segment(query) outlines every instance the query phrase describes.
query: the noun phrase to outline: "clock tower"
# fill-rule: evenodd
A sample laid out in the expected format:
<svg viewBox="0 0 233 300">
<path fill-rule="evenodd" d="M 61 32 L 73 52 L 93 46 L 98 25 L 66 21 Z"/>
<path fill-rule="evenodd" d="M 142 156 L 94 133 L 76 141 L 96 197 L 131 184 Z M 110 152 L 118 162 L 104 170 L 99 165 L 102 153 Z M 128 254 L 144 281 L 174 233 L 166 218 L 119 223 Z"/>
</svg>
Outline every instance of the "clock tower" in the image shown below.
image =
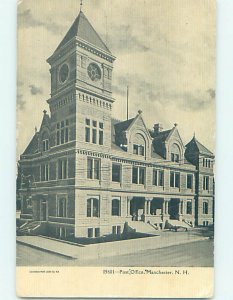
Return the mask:
<svg viewBox="0 0 233 300">
<path fill-rule="evenodd" d="M 56 129 L 56 124 L 67 121 L 70 127 L 69 132 L 69 141 L 75 141 L 84 148 L 95 148 L 101 146 L 101 149 L 110 148 L 111 118 L 111 111 L 114 100 L 112 97 L 112 77 L 113 63 L 115 58 L 90 23 L 81 10 L 78 16 L 52 55 L 47 61 L 50 65 L 51 81 L 51 97 L 47 102 L 49 103 L 51 115 L 52 131 L 54 127 L 54 144 L 56 139 L 55 133 Z M 93 136 L 92 133 L 96 126 L 97 136 Z M 86 128 L 89 128 L 90 134 Z"/>
</svg>

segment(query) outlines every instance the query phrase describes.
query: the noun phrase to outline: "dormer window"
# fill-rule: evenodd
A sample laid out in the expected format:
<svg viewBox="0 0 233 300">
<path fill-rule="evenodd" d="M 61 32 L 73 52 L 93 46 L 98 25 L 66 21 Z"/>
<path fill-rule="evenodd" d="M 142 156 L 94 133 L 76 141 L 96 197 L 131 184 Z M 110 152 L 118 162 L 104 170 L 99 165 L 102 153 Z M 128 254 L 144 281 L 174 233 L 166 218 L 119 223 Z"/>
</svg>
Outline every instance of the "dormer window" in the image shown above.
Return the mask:
<svg viewBox="0 0 233 300">
<path fill-rule="evenodd" d="M 171 152 L 171 161 L 174 162 L 179 163 L 181 159 L 180 148 L 175 142 L 174 145 L 173 143 L 170 150 Z"/>
<path fill-rule="evenodd" d="M 133 144 L 133 152 L 134 154 L 144 156 L 144 155 L 145 150 L 144 152 L 144 146 L 142 145 Z"/>
<path fill-rule="evenodd" d="M 179 162 L 179 154 L 171 153 L 171 161 L 174 162 Z"/>
<path fill-rule="evenodd" d="M 133 146 L 132 150 L 133 154 L 140 155 L 138 156 L 143 156 L 145 155 L 145 151 L 146 147 L 145 139 L 142 134 L 138 133 L 137 133 L 132 137 L 132 141 L 131 142 Z"/>
<path fill-rule="evenodd" d="M 49 141 L 50 140 L 46 139 L 42 141 L 42 148 L 43 152 L 48 151 L 49 147 Z"/>
<path fill-rule="evenodd" d="M 49 150 L 49 136 L 47 132 L 44 132 L 42 136 L 42 151 L 45 152 Z"/>
</svg>

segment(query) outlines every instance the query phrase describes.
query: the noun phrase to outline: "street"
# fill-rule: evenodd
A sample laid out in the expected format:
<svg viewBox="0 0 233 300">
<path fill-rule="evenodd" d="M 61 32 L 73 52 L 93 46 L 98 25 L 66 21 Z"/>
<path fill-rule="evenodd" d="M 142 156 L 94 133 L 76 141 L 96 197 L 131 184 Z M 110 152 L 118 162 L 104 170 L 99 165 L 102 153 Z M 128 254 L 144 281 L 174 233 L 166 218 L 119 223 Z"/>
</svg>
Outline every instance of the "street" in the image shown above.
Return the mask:
<svg viewBox="0 0 233 300">
<path fill-rule="evenodd" d="M 214 245 L 213 240 L 206 240 L 202 241 L 197 241 L 185 244 L 178 245 L 152 250 L 144 250 L 132 254 L 113 256 L 115 257 L 105 257 L 93 260 L 89 260 L 69 259 L 56 254 L 49 253 L 44 251 L 35 249 L 24 245 L 17 244 L 17 266 L 113 266 L 117 267 L 124 266 L 134 266 L 167 267 L 212 267 L 214 258 L 213 253 Z"/>
</svg>

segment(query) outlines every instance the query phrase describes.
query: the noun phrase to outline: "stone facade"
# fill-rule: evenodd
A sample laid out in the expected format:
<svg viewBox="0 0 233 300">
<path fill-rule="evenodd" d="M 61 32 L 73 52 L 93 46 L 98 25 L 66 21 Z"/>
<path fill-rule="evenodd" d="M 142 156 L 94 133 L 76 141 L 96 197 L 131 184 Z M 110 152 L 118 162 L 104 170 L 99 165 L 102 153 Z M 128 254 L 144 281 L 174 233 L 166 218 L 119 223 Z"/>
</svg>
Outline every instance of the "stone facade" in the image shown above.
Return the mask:
<svg viewBox="0 0 233 300">
<path fill-rule="evenodd" d="M 19 175 L 21 184 L 18 190 L 21 200 L 21 218 L 36 220 L 48 223 L 48 234 L 54 236 L 96 237 L 113 233 L 118 234 L 122 232 L 125 222 L 133 220 L 140 222 L 149 222 L 155 226 L 164 228 L 166 220 L 173 219 L 183 221 L 192 225 L 205 226 L 213 223 L 213 199 L 214 195 L 213 180 L 213 154 L 194 138 L 185 146 L 182 141 L 176 123 L 172 129 L 164 131 L 159 124 L 155 124 L 153 130 L 148 130 L 143 119 L 141 110 L 132 120 L 119 121 L 112 118 L 113 101 L 111 88 L 113 65 L 115 58 L 94 30 L 81 11 L 65 37 L 48 61 L 51 67 L 51 97 L 49 101 L 50 115 L 45 110 L 40 129 L 34 136 L 19 160 Z"/>
</svg>

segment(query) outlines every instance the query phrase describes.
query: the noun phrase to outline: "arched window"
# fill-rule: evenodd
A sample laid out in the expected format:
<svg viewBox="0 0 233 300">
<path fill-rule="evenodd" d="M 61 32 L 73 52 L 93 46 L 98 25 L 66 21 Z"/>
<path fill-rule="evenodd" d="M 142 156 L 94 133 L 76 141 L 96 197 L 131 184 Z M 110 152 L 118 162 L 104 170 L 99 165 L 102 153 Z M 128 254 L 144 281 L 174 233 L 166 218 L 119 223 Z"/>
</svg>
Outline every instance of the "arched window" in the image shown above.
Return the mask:
<svg viewBox="0 0 233 300">
<path fill-rule="evenodd" d="M 98 217 L 100 216 L 99 211 L 99 199 L 97 198 L 91 198 L 87 199 L 87 217 Z"/>
<path fill-rule="evenodd" d="M 178 145 L 174 143 L 174 144 L 171 145 L 171 150 L 170 148 L 171 154 L 171 161 L 176 162 L 180 162 L 181 158 L 181 156 L 180 149 Z"/>
<path fill-rule="evenodd" d="M 42 151 L 44 152 L 49 150 L 49 136 L 48 132 L 44 132 L 42 135 Z"/>
<path fill-rule="evenodd" d="M 113 200 L 112 198 L 112 216 L 120 216 L 120 199 L 118 199 L 114 198 Z"/>
<path fill-rule="evenodd" d="M 134 154 L 144 156 L 145 154 L 145 148 L 146 148 L 145 141 L 144 137 L 141 134 L 137 133 L 133 136 L 132 142 L 133 146 L 133 152 Z"/>
</svg>

